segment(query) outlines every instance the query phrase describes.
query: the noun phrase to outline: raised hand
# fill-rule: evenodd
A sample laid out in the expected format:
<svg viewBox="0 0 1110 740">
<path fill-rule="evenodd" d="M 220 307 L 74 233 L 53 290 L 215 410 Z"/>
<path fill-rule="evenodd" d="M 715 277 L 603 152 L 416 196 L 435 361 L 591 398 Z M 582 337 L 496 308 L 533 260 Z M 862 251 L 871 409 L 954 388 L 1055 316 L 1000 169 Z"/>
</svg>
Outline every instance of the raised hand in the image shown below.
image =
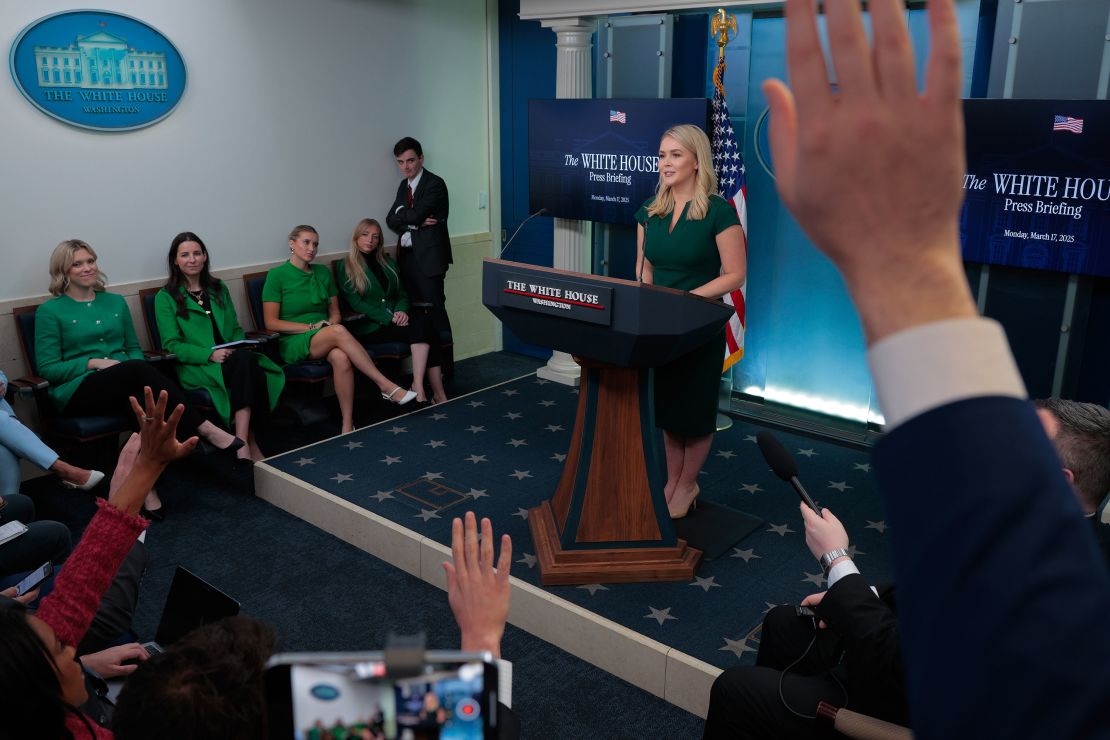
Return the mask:
<svg viewBox="0 0 1110 740">
<path fill-rule="evenodd" d="M 183 442 L 178 442 L 175 436 L 178 423 L 184 411 L 184 406 L 180 403 L 173 409 L 168 418 L 164 417 L 169 396 L 164 390 L 160 392 L 157 401 L 154 400 L 151 388 L 147 385 L 144 389 L 144 407 L 140 407 L 138 401 L 132 396 L 129 400 L 140 429 L 140 446 L 137 462 L 145 461 L 164 466 L 170 462 L 188 455 L 198 443 L 198 438 L 194 436 Z"/>
<path fill-rule="evenodd" d="M 869 342 L 925 322 L 976 315 L 960 260 L 957 220 L 962 199 L 961 181 L 965 169 L 960 95 L 962 72 L 957 24 L 952 0 L 933 0 L 929 3 L 930 53 L 925 91 L 919 94 L 902 0 L 873 0 L 869 3 L 874 43 L 869 49 L 859 2 L 825 2 L 829 46 L 839 88 L 832 90 L 818 35 L 815 0 L 790 0 L 786 3 L 788 64 L 792 90 L 776 79 L 763 84 L 771 112 L 771 142 L 779 194 L 815 244 L 840 268 L 859 311 Z"/>
<path fill-rule="evenodd" d="M 510 591 L 509 578 L 512 550 L 511 538 L 506 534 L 502 534 L 500 554 L 494 569 L 492 524 L 488 518 L 481 519 L 481 543 L 474 513 L 467 512 L 463 521 L 456 517 L 452 524 L 452 560 L 442 563 L 447 575 L 448 600 L 462 635 L 462 651 L 488 651 L 500 658 L 500 642 L 507 621 Z"/>
</svg>

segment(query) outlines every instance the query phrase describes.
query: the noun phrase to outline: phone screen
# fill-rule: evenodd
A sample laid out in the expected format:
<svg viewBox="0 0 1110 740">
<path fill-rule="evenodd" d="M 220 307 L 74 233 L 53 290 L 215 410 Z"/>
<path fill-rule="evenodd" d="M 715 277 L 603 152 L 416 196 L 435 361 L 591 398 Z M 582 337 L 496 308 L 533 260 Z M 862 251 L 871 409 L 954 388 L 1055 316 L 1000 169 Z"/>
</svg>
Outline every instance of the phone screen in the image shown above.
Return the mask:
<svg viewBox="0 0 1110 740">
<path fill-rule="evenodd" d="M 48 561 L 38 568 L 33 571 L 16 585 L 17 596 L 24 595 L 39 585 L 51 575 L 53 568 L 52 563 Z"/>
<path fill-rule="evenodd" d="M 496 666 L 479 660 L 459 662 L 427 662 L 418 676 L 400 679 L 386 677 L 385 663 L 380 660 L 354 660 L 345 662 L 325 661 L 318 662 L 300 661 L 270 668 L 266 674 L 272 721 L 276 707 L 284 705 L 284 721 L 271 722 L 271 737 L 292 737 L 301 740 L 324 740 L 335 737 L 366 738 L 377 740 L 440 738 L 444 740 L 465 740 L 486 738 L 494 720 L 496 697 L 487 687 L 496 687 Z"/>
</svg>

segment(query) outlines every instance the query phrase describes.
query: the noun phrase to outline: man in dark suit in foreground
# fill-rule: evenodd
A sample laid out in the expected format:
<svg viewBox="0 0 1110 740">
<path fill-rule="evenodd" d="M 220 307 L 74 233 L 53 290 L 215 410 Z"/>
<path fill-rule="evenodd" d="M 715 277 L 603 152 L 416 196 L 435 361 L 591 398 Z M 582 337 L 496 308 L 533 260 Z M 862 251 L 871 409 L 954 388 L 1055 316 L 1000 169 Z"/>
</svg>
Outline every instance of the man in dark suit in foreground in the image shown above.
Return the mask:
<svg viewBox="0 0 1110 740">
<path fill-rule="evenodd" d="M 423 167 L 424 158 L 421 143 L 412 137 L 404 137 L 395 144 L 393 151 L 400 171 L 404 178 L 399 184 L 396 197 L 385 219 L 389 228 L 399 235 L 398 264 L 405 290 L 409 295 L 416 336 L 428 338 L 433 352 L 437 352 L 443 335 L 450 332 L 450 323 L 445 307 L 444 279 L 453 260 L 447 222 L 449 213 L 449 194 L 444 180 Z M 440 372 L 437 362 L 429 371 Z M 433 399 L 438 402 L 446 401 L 445 397 Z"/>
<path fill-rule="evenodd" d="M 928 5 L 929 52 L 923 93 L 917 90 L 915 65 L 901 0 L 871 0 L 871 50 L 859 2 L 825 3 L 828 40 L 838 86 L 833 90 L 822 50 L 814 0 L 787 0 L 787 65 L 793 91 L 778 80 L 763 84 L 771 112 L 770 137 L 779 193 L 808 235 L 840 270 L 858 311 L 869 347 L 868 359 L 888 431 L 874 452 L 875 469 L 891 528 L 909 712 L 917 738 L 1110 736 L 1104 708 L 1110 705 L 1110 643 L 1101 639 L 1110 609 L 1110 577 L 1021 380 L 1000 325 L 977 316 L 961 261 L 958 223 L 966 165 L 961 113 L 962 67 L 954 0 L 932 0 Z"/>
</svg>

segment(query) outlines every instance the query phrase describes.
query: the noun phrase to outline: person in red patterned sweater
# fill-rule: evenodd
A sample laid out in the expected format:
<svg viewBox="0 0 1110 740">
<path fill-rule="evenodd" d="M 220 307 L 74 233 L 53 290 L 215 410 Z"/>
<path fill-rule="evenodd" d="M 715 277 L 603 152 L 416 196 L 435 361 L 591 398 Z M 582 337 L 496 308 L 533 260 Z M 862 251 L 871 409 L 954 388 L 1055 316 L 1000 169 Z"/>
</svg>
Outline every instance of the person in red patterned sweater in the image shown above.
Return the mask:
<svg viewBox="0 0 1110 740">
<path fill-rule="evenodd" d="M 0 600 L 0 693 L 7 707 L 0 728 L 0 738 L 112 738 L 112 733 L 94 723 L 76 708 L 88 698 L 81 668 L 74 651 L 89 627 L 101 598 L 139 535 L 149 523 L 138 515 L 146 495 L 168 463 L 188 455 L 197 444 L 196 436 L 179 443 L 174 435 L 184 407 L 179 405 L 166 417 L 167 395 L 163 390 L 156 401 L 147 386 L 142 408 L 134 398 L 130 400 L 140 427 L 140 447 L 129 474 L 117 490 L 111 493 L 107 501 L 98 501 L 98 510 L 58 578 L 53 592 L 44 599 L 36 615 L 28 615 L 21 604 L 9 599 Z"/>
</svg>

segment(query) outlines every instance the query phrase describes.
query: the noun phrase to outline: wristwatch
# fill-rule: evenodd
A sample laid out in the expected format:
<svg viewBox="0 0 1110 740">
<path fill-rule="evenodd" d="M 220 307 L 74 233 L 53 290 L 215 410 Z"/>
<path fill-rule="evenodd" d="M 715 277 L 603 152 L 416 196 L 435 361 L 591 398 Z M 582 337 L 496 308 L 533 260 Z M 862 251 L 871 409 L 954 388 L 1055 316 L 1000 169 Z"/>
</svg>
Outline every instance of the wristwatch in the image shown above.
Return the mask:
<svg viewBox="0 0 1110 740">
<path fill-rule="evenodd" d="M 819 561 L 825 573 L 827 574 L 833 562 L 841 557 L 850 557 L 850 554 L 848 550 L 843 548 L 838 548 L 821 555 Z"/>
</svg>

